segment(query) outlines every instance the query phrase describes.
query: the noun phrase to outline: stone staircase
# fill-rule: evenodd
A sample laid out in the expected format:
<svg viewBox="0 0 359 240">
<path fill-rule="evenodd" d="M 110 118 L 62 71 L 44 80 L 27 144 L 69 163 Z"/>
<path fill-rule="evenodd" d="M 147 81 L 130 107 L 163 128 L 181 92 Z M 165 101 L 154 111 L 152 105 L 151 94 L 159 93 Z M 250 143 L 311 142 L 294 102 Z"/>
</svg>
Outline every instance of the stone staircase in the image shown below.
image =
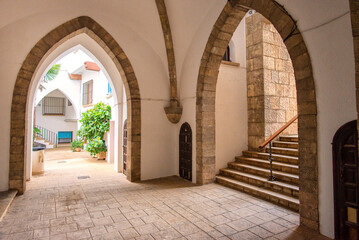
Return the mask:
<svg viewBox="0 0 359 240">
<path fill-rule="evenodd" d="M 34 140 L 37 144 L 38 143 L 42 144 L 46 146 L 46 149 L 53 148 L 55 148 L 55 145 L 52 143 L 40 137 L 38 137 L 36 136 Z"/>
<path fill-rule="evenodd" d="M 299 211 L 299 179 L 298 156 L 298 135 L 281 135 L 278 140 L 272 142 L 273 174 L 276 179 L 275 181 L 267 181 L 270 174 L 269 152 L 269 148 L 265 148 L 265 152 L 247 151 L 243 151 L 243 156 L 237 156 L 235 162 L 228 163 L 228 168 L 220 169 L 220 173 L 216 177 L 216 181 L 221 184 L 250 194 L 296 211 Z"/>
</svg>

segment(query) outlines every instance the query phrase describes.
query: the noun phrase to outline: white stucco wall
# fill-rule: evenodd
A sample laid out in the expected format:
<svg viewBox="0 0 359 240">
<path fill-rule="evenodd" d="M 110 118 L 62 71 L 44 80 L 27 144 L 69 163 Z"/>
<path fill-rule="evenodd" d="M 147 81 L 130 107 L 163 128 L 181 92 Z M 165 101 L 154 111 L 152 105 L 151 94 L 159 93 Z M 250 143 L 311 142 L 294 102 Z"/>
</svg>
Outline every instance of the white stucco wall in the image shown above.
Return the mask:
<svg viewBox="0 0 359 240">
<path fill-rule="evenodd" d="M 35 100 L 35 105 L 36 105 L 42 101 L 42 99 L 50 93 L 59 90 L 72 102 L 75 113 L 76 111 L 76 116 L 73 118 L 75 119 L 79 118 L 80 114 L 80 100 L 79 96 L 80 90 L 80 81 L 76 80 L 71 80 L 68 76 L 68 72 L 63 70 L 60 70 L 58 76 L 53 80 L 43 84 L 46 89 L 42 91 L 38 90 L 36 91 Z"/>
<path fill-rule="evenodd" d="M 99 71 L 86 70 L 88 71 L 83 71 L 82 76 L 81 87 L 81 91 L 79 96 L 81 104 L 81 113 L 82 113 L 93 107 L 96 103 L 102 102 L 108 104 L 113 108 L 114 106 L 114 101 L 113 97 L 109 97 L 108 92 L 108 82 L 105 76 L 102 71 L 97 72 Z M 83 87 L 86 82 L 93 80 L 93 100 L 92 104 L 88 106 L 84 106 L 83 99 L 82 101 L 83 91 Z"/>
<path fill-rule="evenodd" d="M 232 37 L 229 44 L 230 48 L 230 61 L 240 63 L 240 66 L 245 68 L 246 66 L 246 39 L 245 34 L 246 36 L 246 31 L 245 18 L 246 18 L 251 15 L 248 12 L 239 24 Z M 254 12 L 256 11 L 252 11 L 252 15 Z"/>
<path fill-rule="evenodd" d="M 221 64 L 217 81 L 216 100 L 216 173 L 219 174 L 219 169 L 227 167 L 227 163 L 235 160 L 235 156 L 240 156 L 243 150 L 247 150 L 248 146 L 247 102 L 247 94 L 246 69 L 238 66 L 234 66 L 223 64 Z"/>
<path fill-rule="evenodd" d="M 45 115 L 42 114 L 43 100 L 37 105 L 36 110 L 35 125 L 42 127 L 51 131 L 57 134 L 60 131 L 71 131 L 73 139 L 76 138 L 77 128 L 77 123 L 76 118 L 76 114 L 73 106 L 68 106 L 68 100 L 66 96 L 58 90 L 49 93 L 46 97 L 60 97 L 66 99 L 65 104 L 65 116 Z"/>
<path fill-rule="evenodd" d="M 240 64 L 237 66 L 229 65 L 222 63 L 220 67 L 219 72 L 216 89 L 216 103 L 215 107 L 216 111 L 216 174 L 219 174 L 219 169 L 227 167 L 227 163 L 235 160 L 235 157 L 241 155 L 243 151 L 248 149 L 248 130 L 247 97 L 246 61 L 246 46 L 245 25 L 245 21 L 242 20 L 234 33 L 230 42 L 230 61 Z"/>
</svg>

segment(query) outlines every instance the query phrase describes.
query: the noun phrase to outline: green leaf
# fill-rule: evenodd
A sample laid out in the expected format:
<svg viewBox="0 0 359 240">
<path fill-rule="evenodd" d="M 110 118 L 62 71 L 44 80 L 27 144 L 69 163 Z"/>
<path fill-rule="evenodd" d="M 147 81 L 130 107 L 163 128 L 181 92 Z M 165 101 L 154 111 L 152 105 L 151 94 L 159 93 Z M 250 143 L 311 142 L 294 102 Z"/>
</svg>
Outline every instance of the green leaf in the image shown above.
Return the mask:
<svg viewBox="0 0 359 240">
<path fill-rule="evenodd" d="M 45 81 L 50 81 L 54 79 L 55 79 L 58 74 L 61 67 L 61 65 L 59 64 L 54 64 L 48 71 L 45 75 L 44 78 Z"/>
<path fill-rule="evenodd" d="M 101 103 L 96 104 L 93 108 L 83 113 L 80 120 L 81 126 L 77 134 L 83 141 L 90 141 L 86 147 L 86 151 L 89 151 L 93 155 L 102 152 L 106 152 L 107 148 L 105 143 L 103 139 L 104 134 L 109 130 L 109 125 L 111 117 L 111 107 L 107 104 Z"/>
</svg>

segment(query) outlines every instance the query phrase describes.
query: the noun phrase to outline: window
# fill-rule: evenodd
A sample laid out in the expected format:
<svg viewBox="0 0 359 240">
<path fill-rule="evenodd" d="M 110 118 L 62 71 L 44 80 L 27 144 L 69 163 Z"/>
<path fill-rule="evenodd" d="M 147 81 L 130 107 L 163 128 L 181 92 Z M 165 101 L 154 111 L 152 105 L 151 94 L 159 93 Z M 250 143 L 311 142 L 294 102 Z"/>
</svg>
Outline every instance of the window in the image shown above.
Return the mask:
<svg viewBox="0 0 359 240">
<path fill-rule="evenodd" d="M 93 80 L 91 80 L 83 84 L 83 105 L 87 105 L 92 104 L 93 100 Z"/>
<path fill-rule="evenodd" d="M 71 143 L 72 141 L 72 132 L 70 131 L 59 131 L 58 134 L 58 143 Z"/>
<path fill-rule="evenodd" d="M 57 97 L 46 97 L 43 99 L 42 110 L 42 114 L 45 115 L 65 115 L 65 98 Z"/>
<path fill-rule="evenodd" d="M 226 61 L 230 61 L 230 49 L 228 45 L 225 53 L 222 59 L 222 60 Z"/>
<path fill-rule="evenodd" d="M 110 84 L 108 82 L 108 89 L 107 94 L 111 94 L 112 92 L 112 90 Z"/>
</svg>

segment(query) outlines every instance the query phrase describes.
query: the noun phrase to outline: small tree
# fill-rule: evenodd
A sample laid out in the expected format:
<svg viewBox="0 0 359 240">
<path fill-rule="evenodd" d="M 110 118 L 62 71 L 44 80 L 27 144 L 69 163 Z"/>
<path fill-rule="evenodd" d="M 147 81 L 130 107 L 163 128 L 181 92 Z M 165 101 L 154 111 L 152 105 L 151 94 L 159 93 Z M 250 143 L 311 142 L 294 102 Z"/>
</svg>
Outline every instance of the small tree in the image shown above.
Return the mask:
<svg viewBox="0 0 359 240">
<path fill-rule="evenodd" d="M 93 108 L 88 110 L 82 114 L 80 121 L 81 125 L 80 129 L 77 134 L 85 142 L 89 141 L 89 146 L 95 146 L 100 145 L 99 140 L 103 141 L 104 134 L 109 130 L 109 124 L 111 117 L 111 107 L 107 104 L 101 102 L 96 104 Z M 91 154 L 95 154 L 98 152 L 92 147 L 86 148 Z M 107 150 L 105 147 L 100 148 L 107 152 Z M 91 142 L 96 140 L 96 144 Z"/>
<path fill-rule="evenodd" d="M 44 90 L 45 88 L 43 84 L 56 78 L 59 73 L 61 66 L 60 64 L 54 64 L 47 72 L 44 76 L 41 82 L 39 87 L 40 91 Z"/>
</svg>

